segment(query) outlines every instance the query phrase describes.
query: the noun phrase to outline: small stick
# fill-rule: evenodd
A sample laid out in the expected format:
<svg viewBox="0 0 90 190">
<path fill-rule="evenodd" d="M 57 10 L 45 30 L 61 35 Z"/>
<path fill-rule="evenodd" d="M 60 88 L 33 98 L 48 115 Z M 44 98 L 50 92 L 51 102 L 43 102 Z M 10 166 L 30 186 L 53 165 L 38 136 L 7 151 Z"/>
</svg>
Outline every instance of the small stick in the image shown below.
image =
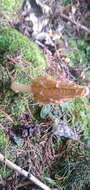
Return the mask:
<svg viewBox="0 0 90 190">
<path fill-rule="evenodd" d="M 58 12 L 57 15 L 61 15 L 59 16 L 69 21 L 73 24 L 77 26 L 78 28 L 83 30 L 89 34 L 90 34 L 90 29 L 76 21 L 71 19 L 66 15 L 62 13 Z"/>
<path fill-rule="evenodd" d="M 14 170 L 24 176 L 30 180 L 38 186 L 44 190 L 51 190 L 48 186 L 44 184 L 30 173 L 18 166 L 9 160 L 7 159 L 0 153 L 0 161 L 2 162 L 10 168 Z"/>
<path fill-rule="evenodd" d="M 7 118 L 8 119 L 13 123 L 14 123 L 13 119 L 4 111 L 0 109 L 0 112 L 4 114 Z"/>
</svg>

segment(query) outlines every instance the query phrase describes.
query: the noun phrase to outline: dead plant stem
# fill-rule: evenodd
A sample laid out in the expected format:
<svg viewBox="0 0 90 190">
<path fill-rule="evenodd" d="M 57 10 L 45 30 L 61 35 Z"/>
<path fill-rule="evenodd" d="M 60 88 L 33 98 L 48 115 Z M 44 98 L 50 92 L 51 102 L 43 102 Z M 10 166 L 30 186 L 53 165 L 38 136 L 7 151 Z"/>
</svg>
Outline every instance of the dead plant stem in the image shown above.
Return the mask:
<svg viewBox="0 0 90 190">
<path fill-rule="evenodd" d="M 14 163 L 7 159 L 0 153 L 0 161 L 4 163 L 5 165 L 14 170 L 20 174 L 24 176 L 30 180 L 38 186 L 44 190 L 52 190 L 50 188 L 39 180 L 30 173 L 18 166 Z"/>
</svg>

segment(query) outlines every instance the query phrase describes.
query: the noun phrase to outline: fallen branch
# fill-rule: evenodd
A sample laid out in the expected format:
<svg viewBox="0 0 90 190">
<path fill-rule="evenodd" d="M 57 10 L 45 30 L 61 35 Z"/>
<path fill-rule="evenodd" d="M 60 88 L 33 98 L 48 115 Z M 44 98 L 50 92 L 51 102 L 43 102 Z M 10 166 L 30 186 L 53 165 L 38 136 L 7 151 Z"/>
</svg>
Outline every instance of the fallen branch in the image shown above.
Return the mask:
<svg viewBox="0 0 90 190">
<path fill-rule="evenodd" d="M 30 173 L 18 166 L 7 159 L 0 153 L 0 161 L 2 162 L 10 168 L 14 170 L 20 174 L 24 176 L 30 180 L 38 186 L 44 190 L 51 190 L 48 186 L 44 184 Z"/>
<path fill-rule="evenodd" d="M 77 28 L 81 29 L 88 33 L 89 35 L 90 33 L 90 29 L 89 29 L 85 26 L 81 24 L 80 23 L 75 21 L 76 20 L 73 20 L 66 15 L 62 13 L 58 12 L 57 15 L 61 15 L 59 16 L 67 20 L 68 21 L 69 21 L 73 24 L 77 26 Z"/>
</svg>

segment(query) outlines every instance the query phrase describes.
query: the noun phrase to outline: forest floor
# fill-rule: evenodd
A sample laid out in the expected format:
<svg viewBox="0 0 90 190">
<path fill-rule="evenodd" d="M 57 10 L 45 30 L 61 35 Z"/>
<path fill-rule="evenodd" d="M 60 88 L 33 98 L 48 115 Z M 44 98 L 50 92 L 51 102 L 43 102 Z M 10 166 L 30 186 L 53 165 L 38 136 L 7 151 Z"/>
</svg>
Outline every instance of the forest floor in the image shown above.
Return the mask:
<svg viewBox="0 0 90 190">
<path fill-rule="evenodd" d="M 82 85 L 84 91 L 84 85 L 90 92 L 90 4 L 89 0 L 85 1 L 78 0 L 74 1 L 68 0 L 27 0 L 23 1 L 13 0 L 4 1 L 0 2 L 0 154 L 21 168 L 27 171 L 45 184 L 52 190 L 90 190 L 90 93 L 86 96 L 82 97 L 82 95 L 79 91 L 79 97 L 77 98 L 74 93 L 74 88 L 77 88 L 77 92 Z M 46 81 L 49 75 L 53 78 L 50 84 L 51 86 L 54 81 L 61 81 L 65 90 L 67 85 L 71 97 L 67 99 L 66 91 L 63 92 L 62 102 L 58 102 L 60 94 L 59 93 L 57 98 L 53 96 L 53 103 L 49 98 L 48 103 L 42 104 L 34 100 L 30 91 L 25 92 L 25 87 L 20 92 L 20 87 L 14 86 L 13 91 L 11 88 L 12 81 L 15 81 L 25 86 L 31 85 L 33 80 L 39 81 L 40 76 L 45 76 Z M 14 170 L 7 164 L 2 162 L 1 157 L 0 158 L 0 190 L 41 190 L 40 186 L 33 183 L 29 179 L 22 175 L 15 168 Z M 42 86 L 44 89 L 44 80 L 42 77 Z M 70 89 L 70 83 L 72 83 L 72 92 Z M 37 89 L 38 82 L 35 84 Z M 52 86 L 50 88 L 53 93 Z"/>
</svg>

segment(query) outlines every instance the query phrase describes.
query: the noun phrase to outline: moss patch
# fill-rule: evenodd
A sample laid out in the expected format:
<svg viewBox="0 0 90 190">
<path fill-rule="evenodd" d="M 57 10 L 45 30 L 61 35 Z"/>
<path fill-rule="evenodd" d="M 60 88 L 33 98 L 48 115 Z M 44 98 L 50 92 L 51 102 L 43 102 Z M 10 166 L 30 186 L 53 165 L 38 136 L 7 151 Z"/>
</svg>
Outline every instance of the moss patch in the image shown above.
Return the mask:
<svg viewBox="0 0 90 190">
<path fill-rule="evenodd" d="M 87 137 L 85 138 L 90 137 L 90 111 L 89 104 L 87 98 L 80 98 L 76 99 L 70 103 L 66 103 L 62 105 L 62 111 L 64 114 L 65 112 L 67 116 L 69 113 L 70 117 L 69 119 L 68 117 L 69 123 L 69 125 L 74 128 L 75 127 L 79 129 L 80 126 L 83 132 L 84 130 L 84 136 Z"/>
<path fill-rule="evenodd" d="M 12 160 L 12 157 L 10 152 L 11 146 L 8 138 L 4 131 L 5 130 L 0 129 L 0 154 L 1 152 L 4 156 L 5 154 L 5 157 Z M 12 174 L 10 173 L 13 172 L 9 169 L 7 169 L 5 165 L 1 163 L 0 164 L 0 175 L 5 178 L 6 177 L 7 177 Z M 0 116 L 1 118 L 1 113 Z"/>
<path fill-rule="evenodd" d="M 22 81 L 20 81 L 22 78 L 28 81 L 30 77 L 30 76 L 35 77 L 36 77 L 42 74 L 43 70 L 45 70 L 46 66 L 47 66 L 45 57 L 44 57 L 43 53 L 35 43 L 30 40 L 26 37 L 16 30 L 14 29 L 9 28 L 5 29 L 2 29 L 0 33 L 0 52 L 2 52 L 2 57 L 6 57 L 9 54 L 13 56 L 14 55 L 18 53 L 19 54 L 21 54 L 22 60 L 23 60 L 21 65 L 20 63 L 15 65 L 17 79 L 20 83 Z"/>
<path fill-rule="evenodd" d="M 12 20 L 16 19 L 17 18 L 17 14 L 20 10 L 22 6 L 23 0 L 0 0 L 0 13 L 1 13 L 7 18 L 11 21 Z"/>
<path fill-rule="evenodd" d="M 32 78 L 36 78 L 41 75 L 45 74 L 45 70 L 47 66 L 46 58 L 45 57 L 43 53 L 37 45 L 28 38 L 13 28 L 8 27 L 6 28 L 0 29 L 0 85 L 2 94 L 1 94 L 0 98 L 0 102 L 1 108 L 3 104 L 4 111 L 8 114 L 10 114 L 14 121 L 16 126 L 18 122 L 18 118 L 24 113 L 28 111 L 29 103 L 27 103 L 31 101 L 31 94 L 28 94 L 28 95 L 24 93 L 16 94 L 15 93 L 11 91 L 10 87 L 11 79 L 10 75 L 13 77 L 19 82 L 23 84 L 31 84 Z M 11 60 L 8 58 L 10 56 Z M 16 61 L 14 62 L 14 64 L 12 60 Z M 17 58 L 20 57 L 19 59 Z"/>
<path fill-rule="evenodd" d="M 74 67 L 78 65 L 86 66 L 86 65 L 88 62 L 90 58 L 89 52 L 90 48 L 90 45 L 88 41 L 81 39 L 82 40 L 77 39 L 79 40 L 72 39 L 70 41 L 69 39 L 69 43 L 71 50 L 72 48 L 72 52 L 70 52 L 69 56 L 71 61 L 70 66 Z"/>
</svg>

